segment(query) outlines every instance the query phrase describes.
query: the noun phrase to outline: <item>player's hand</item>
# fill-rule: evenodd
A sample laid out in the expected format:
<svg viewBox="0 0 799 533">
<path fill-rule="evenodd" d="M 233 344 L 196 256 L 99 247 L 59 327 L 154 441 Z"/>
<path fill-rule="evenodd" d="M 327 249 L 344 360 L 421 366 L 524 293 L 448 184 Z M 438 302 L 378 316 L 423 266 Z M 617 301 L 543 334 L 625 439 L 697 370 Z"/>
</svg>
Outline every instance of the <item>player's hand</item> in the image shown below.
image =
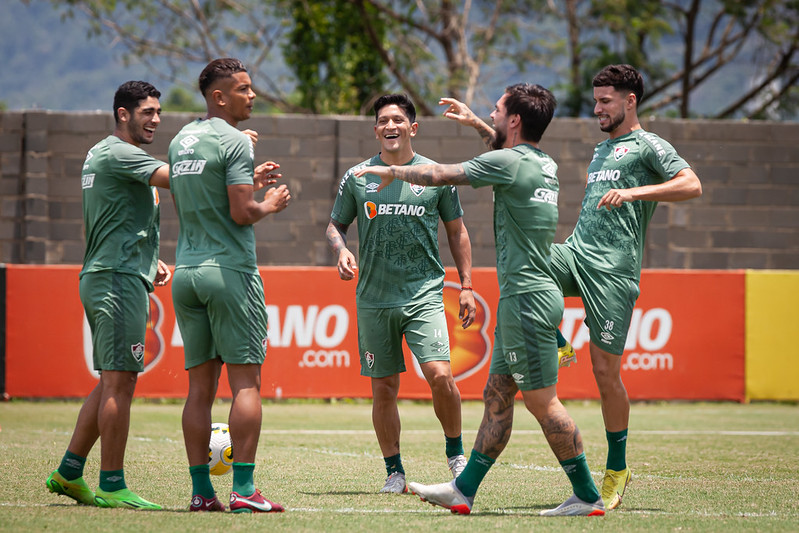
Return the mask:
<svg viewBox="0 0 799 533">
<path fill-rule="evenodd" d="M 157 263 L 157 272 L 153 284 L 156 286 L 163 286 L 167 285 L 170 280 L 172 275 L 170 269 L 164 262 L 159 259 Z"/>
<path fill-rule="evenodd" d="M 258 134 L 255 130 L 247 129 L 242 131 L 242 132 L 250 138 L 254 147 L 257 144 L 258 140 Z"/>
<path fill-rule="evenodd" d="M 476 120 L 476 117 L 469 107 L 465 104 L 453 98 L 446 97 L 439 99 L 439 105 L 447 105 L 448 107 L 443 114 L 444 117 L 454 120 L 466 126 L 473 126 Z"/>
<path fill-rule="evenodd" d="M 474 321 L 476 313 L 476 307 L 473 290 L 461 290 L 459 298 L 459 317 L 462 321 L 462 328 L 465 329 L 469 327 Z"/>
<path fill-rule="evenodd" d="M 269 213 L 277 213 L 285 209 L 289 205 L 291 198 L 290 192 L 285 184 L 283 184 L 275 188 L 269 188 L 266 192 L 262 203 L 266 203 L 271 208 Z"/>
<path fill-rule="evenodd" d="M 597 210 L 603 207 L 610 211 L 613 207 L 618 208 L 625 202 L 635 201 L 633 195 L 629 189 L 611 189 L 601 198 L 597 206 Z"/>
<path fill-rule="evenodd" d="M 354 255 L 346 248 L 342 248 L 339 254 L 337 265 L 338 272 L 340 279 L 347 281 L 354 279 L 357 266 Z"/>
<path fill-rule="evenodd" d="M 254 178 L 253 191 L 257 191 L 269 185 L 275 184 L 278 179 L 282 177 L 282 173 L 274 173 L 273 171 L 281 167 L 278 163 L 271 161 L 267 161 L 254 168 Z"/>
<path fill-rule="evenodd" d="M 394 177 L 392 177 L 390 167 L 384 166 L 370 166 L 368 167 L 364 167 L 354 172 L 354 175 L 359 178 L 363 177 L 367 174 L 373 174 L 377 176 L 381 179 L 381 184 L 377 187 L 377 192 L 379 192 L 394 181 Z"/>
</svg>

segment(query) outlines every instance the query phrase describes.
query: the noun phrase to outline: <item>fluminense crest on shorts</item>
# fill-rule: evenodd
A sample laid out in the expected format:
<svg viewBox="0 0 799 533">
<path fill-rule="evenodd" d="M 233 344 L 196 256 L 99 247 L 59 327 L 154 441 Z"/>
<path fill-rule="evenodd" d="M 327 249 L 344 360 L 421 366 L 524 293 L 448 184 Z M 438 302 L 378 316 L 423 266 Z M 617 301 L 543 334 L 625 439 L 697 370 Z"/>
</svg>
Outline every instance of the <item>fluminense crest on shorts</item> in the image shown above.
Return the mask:
<svg viewBox="0 0 799 533">
<path fill-rule="evenodd" d="M 131 345 L 131 352 L 134 357 L 137 361 L 142 361 L 145 353 L 144 344 L 140 343 L 135 343 L 137 344 Z"/>
<path fill-rule="evenodd" d="M 364 353 L 364 357 L 369 368 L 372 368 L 374 363 L 374 354 L 371 353 L 367 351 Z"/>
</svg>

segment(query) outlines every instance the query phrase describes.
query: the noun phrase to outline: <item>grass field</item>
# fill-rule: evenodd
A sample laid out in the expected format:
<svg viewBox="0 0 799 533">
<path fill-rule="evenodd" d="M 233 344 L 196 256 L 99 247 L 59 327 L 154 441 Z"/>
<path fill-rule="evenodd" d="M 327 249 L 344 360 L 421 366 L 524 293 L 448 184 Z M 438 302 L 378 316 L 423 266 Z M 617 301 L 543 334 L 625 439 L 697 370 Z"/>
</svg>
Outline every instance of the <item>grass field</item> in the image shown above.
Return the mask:
<svg viewBox="0 0 799 533">
<path fill-rule="evenodd" d="M 12 401 L 0 404 L 0 531 L 102 531 L 126 532 L 175 531 L 314 531 L 318 532 L 535 530 L 540 531 L 799 531 L 799 407 L 786 404 L 647 403 L 633 405 L 627 457 L 634 474 L 622 507 L 602 518 L 542 518 L 537 512 L 560 503 L 571 494 L 568 483 L 531 416 L 517 406 L 514 433 L 506 450 L 483 483 L 471 516 L 459 516 L 421 502 L 416 496 L 377 494 L 386 474 L 371 426 L 369 401 L 264 403 L 264 420 L 256 468 L 256 482 L 266 497 L 287 506 L 287 513 L 271 515 L 188 514 L 190 484 L 180 428 L 181 403 L 138 401 L 134 404 L 126 464 L 126 479 L 131 489 L 166 508 L 160 512 L 141 512 L 84 507 L 48 492 L 43 481 L 57 467 L 69 439 L 81 403 Z M 403 422 L 403 461 L 409 480 L 430 483 L 448 480 L 441 430 L 428 403 L 404 402 L 399 406 Z M 581 429 L 591 470 L 600 480 L 606 445 L 597 402 L 567 402 L 567 407 Z M 483 410 L 479 402 L 465 402 L 463 407 L 465 447 L 470 450 Z M 100 451 L 97 447 L 89 457 L 85 478 L 93 488 L 97 483 Z M 213 478 L 222 501 L 228 498 L 232 475 Z M 214 421 L 226 421 L 229 403 L 215 405 Z"/>
</svg>

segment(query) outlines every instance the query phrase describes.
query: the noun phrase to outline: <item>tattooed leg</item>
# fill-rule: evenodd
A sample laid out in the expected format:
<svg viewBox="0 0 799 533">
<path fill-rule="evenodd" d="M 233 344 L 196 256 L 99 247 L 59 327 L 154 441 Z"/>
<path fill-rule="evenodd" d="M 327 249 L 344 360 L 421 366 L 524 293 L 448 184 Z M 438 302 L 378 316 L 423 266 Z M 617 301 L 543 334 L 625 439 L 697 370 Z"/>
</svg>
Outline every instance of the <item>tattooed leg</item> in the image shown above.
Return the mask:
<svg viewBox="0 0 799 533">
<path fill-rule="evenodd" d="M 570 459 L 583 452 L 583 446 L 581 436 L 578 428 L 558 398 L 557 398 L 554 385 L 547 388 L 522 392 L 526 407 L 537 419 L 550 446 L 559 461 Z"/>
<path fill-rule="evenodd" d="M 490 374 L 483 393 L 484 401 L 484 415 L 474 445 L 475 450 L 494 459 L 499 456 L 507 444 L 511 435 L 514 409 L 514 397 L 518 389 L 511 376 Z"/>
</svg>

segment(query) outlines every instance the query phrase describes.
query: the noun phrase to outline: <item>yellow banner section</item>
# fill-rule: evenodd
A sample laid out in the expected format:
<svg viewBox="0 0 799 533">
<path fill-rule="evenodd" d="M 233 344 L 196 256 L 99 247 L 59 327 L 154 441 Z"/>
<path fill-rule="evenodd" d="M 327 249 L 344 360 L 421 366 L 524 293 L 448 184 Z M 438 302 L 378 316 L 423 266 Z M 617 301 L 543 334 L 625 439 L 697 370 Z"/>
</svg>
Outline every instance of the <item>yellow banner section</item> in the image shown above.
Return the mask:
<svg viewBox="0 0 799 533">
<path fill-rule="evenodd" d="M 799 400 L 799 340 L 794 336 L 799 329 L 799 271 L 759 271 L 751 270 L 746 272 L 746 400 Z"/>
</svg>

